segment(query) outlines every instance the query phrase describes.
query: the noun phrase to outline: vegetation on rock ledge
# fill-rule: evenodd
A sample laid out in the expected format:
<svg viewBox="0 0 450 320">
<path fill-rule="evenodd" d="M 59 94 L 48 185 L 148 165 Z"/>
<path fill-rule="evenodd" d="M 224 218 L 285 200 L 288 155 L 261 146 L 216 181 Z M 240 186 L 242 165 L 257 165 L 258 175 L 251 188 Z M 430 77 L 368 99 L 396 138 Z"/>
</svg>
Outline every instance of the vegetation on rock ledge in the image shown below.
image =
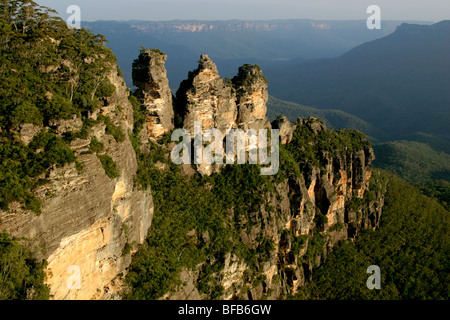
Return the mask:
<svg viewBox="0 0 450 320">
<path fill-rule="evenodd" d="M 31 251 L 18 240 L 5 233 L 0 232 L 0 300 L 45 300 L 49 298 L 49 289 L 44 283 L 45 274 L 43 273 L 44 263 L 39 262 L 32 258 Z"/>
<path fill-rule="evenodd" d="M 434 200 L 420 194 L 419 190 L 387 172 L 380 175 L 389 181 L 380 227 L 377 231 L 369 230 L 362 231 L 354 243 L 346 241 L 342 242 L 334 248 L 332 253 L 327 256 L 327 261 L 314 273 L 312 282 L 305 287 L 301 288 L 297 298 L 304 299 L 337 299 L 341 300 L 356 299 L 440 299 L 448 300 L 450 296 L 448 285 L 450 278 L 449 274 L 450 246 L 449 238 L 450 216 L 448 212 Z M 365 270 L 371 265 L 378 265 L 381 270 L 381 290 L 369 290 L 366 286 L 367 275 Z"/>
<path fill-rule="evenodd" d="M 0 0 L 0 169 L 0 208 L 7 211 L 9 203 L 16 201 L 22 203 L 25 209 L 40 212 L 40 201 L 32 193 L 33 188 L 46 181 L 37 178 L 53 165 L 62 165 L 75 161 L 75 156 L 67 144 L 80 133 L 66 133 L 63 140 L 49 125 L 52 120 L 80 118 L 86 123 L 88 113 L 93 111 L 99 106 L 99 99 L 110 96 L 114 91 L 114 87 L 105 76 L 115 65 L 116 59 L 112 51 L 103 45 L 106 40 L 100 35 L 95 35 L 84 29 L 69 29 L 62 19 L 55 17 L 54 11 L 28 0 L 18 1 Z M 31 124 L 44 129 L 28 146 L 18 140 L 22 132 L 23 124 Z M 115 127 L 107 123 L 107 131 L 115 137 L 118 142 L 123 141 L 124 135 Z M 88 134 L 83 125 L 84 135 Z"/>
</svg>

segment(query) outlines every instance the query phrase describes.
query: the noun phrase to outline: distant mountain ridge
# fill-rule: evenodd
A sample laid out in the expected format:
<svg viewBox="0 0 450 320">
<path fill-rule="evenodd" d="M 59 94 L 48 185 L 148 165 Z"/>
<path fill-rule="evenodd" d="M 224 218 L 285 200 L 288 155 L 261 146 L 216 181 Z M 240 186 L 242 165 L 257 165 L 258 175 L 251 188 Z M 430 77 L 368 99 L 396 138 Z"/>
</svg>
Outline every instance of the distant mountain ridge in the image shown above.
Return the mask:
<svg viewBox="0 0 450 320">
<path fill-rule="evenodd" d="M 370 123 L 393 137 L 399 137 L 420 132 L 450 139 L 449 122 L 450 124 L 450 73 L 450 21 L 444 21 L 431 25 L 421 25 L 403 24 L 393 33 L 384 38 L 363 44 L 337 58 L 309 61 L 279 68 L 266 69 L 265 73 L 270 83 L 271 94 L 279 98 L 323 109 L 338 109 L 355 115 Z"/>
<path fill-rule="evenodd" d="M 408 159 L 421 159 L 429 146 L 436 157 L 444 159 L 437 154 L 441 151 L 449 153 L 448 126 L 450 119 L 448 99 L 448 62 L 450 55 L 448 48 L 448 21 L 430 25 L 382 21 L 382 31 L 371 31 L 366 28 L 365 21 L 327 22 L 310 20 L 292 21 L 246 22 L 242 21 L 167 21 L 159 22 L 137 21 L 99 21 L 86 24 L 96 32 L 107 35 L 109 45 L 116 54 L 124 74 L 125 81 L 131 86 L 131 64 L 139 47 L 160 48 L 169 55 L 166 64 L 170 87 L 174 91 L 182 80 L 186 79 L 188 71 L 195 69 L 195 62 L 202 53 L 209 53 L 216 63 L 222 77 L 231 77 L 236 73 L 238 66 L 248 63 L 260 65 L 269 81 L 268 117 L 273 120 L 282 112 L 292 121 L 300 117 L 316 116 L 323 119 L 329 127 L 357 129 L 365 133 L 373 143 L 406 140 L 420 142 L 419 149 L 412 148 L 401 141 L 388 145 L 397 152 L 379 152 L 375 164 L 384 167 L 388 157 L 397 157 L 408 149 Z M 315 60 L 295 59 L 276 59 L 283 56 L 296 57 L 312 53 L 308 36 L 327 45 L 316 51 L 314 58 L 336 55 L 340 45 L 347 46 L 346 52 L 337 58 Z M 391 172 L 404 172 L 403 178 L 408 178 L 410 164 L 397 159 Z M 431 178 L 443 178 L 441 174 L 435 173 Z M 351 41 L 359 41 L 358 46 L 352 45 Z"/>
<path fill-rule="evenodd" d="M 168 54 L 167 69 L 172 88 L 176 88 L 190 70 L 195 68 L 195 62 L 201 54 L 208 54 L 217 64 L 224 78 L 233 76 L 240 65 L 247 63 L 260 65 L 263 69 L 281 66 L 294 59 L 296 63 L 302 60 L 337 56 L 360 44 L 385 36 L 395 31 L 396 26 L 400 25 L 402 21 L 383 21 L 382 30 L 368 30 L 364 20 L 354 21 L 297 20 L 243 21 L 236 20 L 224 21 L 130 21 L 105 21 L 83 22 L 82 26 L 104 35 L 109 41 L 107 45 L 113 50 L 118 58 L 118 62 L 124 72 L 125 80 L 131 87 L 131 64 L 141 45 L 150 48 L 159 48 Z"/>
<path fill-rule="evenodd" d="M 346 21 L 336 20 L 293 19 L 257 20 L 240 20 L 232 19 L 230 20 L 183 20 L 161 21 L 152 21 L 136 20 L 124 21 L 132 27 L 147 32 L 212 32 L 219 31 L 223 32 L 251 30 L 252 31 L 303 31 L 307 28 L 324 30 L 333 29 L 340 29 L 349 28 L 366 21 L 360 20 L 350 20 Z M 387 31 L 383 33 L 389 32 L 392 27 L 392 21 L 388 21 Z"/>
</svg>

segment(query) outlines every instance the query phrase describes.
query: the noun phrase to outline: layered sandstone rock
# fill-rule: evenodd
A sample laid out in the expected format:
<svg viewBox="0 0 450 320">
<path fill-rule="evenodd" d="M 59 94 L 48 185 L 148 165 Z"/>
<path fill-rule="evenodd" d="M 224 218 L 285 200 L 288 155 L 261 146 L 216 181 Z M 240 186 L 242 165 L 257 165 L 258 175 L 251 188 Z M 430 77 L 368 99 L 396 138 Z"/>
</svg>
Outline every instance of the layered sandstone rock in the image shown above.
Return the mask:
<svg viewBox="0 0 450 320">
<path fill-rule="evenodd" d="M 188 78 L 182 82 L 177 92 L 176 117 L 181 119 L 180 126 L 189 131 L 194 138 L 194 126 L 196 122 L 201 122 L 203 135 L 208 128 L 219 129 L 224 139 L 229 129 L 242 129 L 243 139 L 248 139 L 246 135 L 249 129 L 270 129 L 271 125 L 266 115 L 267 108 L 266 104 L 268 99 L 267 82 L 258 66 L 254 65 L 245 65 L 240 68 L 238 74 L 231 81 L 222 79 L 219 74 L 216 66 L 207 55 L 201 55 L 197 69 L 189 73 Z M 203 163 L 195 167 L 202 175 L 210 175 L 213 171 L 220 171 L 220 165 L 207 165 Z M 267 146 L 267 141 L 258 141 L 258 146 L 263 147 Z M 246 151 L 250 148 L 247 140 Z"/>
<path fill-rule="evenodd" d="M 188 79 L 182 82 L 177 94 L 177 111 L 183 119 L 181 127 L 193 132 L 194 121 L 202 121 L 203 129 L 212 128 L 217 128 L 225 135 L 227 129 L 241 128 L 245 131 L 249 129 L 259 129 L 272 128 L 266 115 L 267 109 L 266 104 L 268 100 L 267 82 L 259 66 L 247 64 L 239 68 L 238 74 L 230 81 L 226 81 L 220 77 L 216 66 L 207 55 L 202 55 L 197 69 L 189 73 Z"/>
<path fill-rule="evenodd" d="M 182 82 L 177 93 L 177 110 L 183 120 L 182 127 L 188 130 L 193 134 L 195 121 L 201 121 L 203 129 L 212 128 L 216 128 L 220 130 L 225 137 L 226 130 L 236 127 L 237 108 L 236 107 L 236 96 L 231 83 L 224 81 L 219 74 L 216 66 L 210 58 L 205 54 L 200 57 L 198 68 L 189 74 L 188 79 Z"/>
<path fill-rule="evenodd" d="M 145 129 L 147 138 L 158 139 L 174 128 L 174 115 L 172 94 L 169 85 L 166 69 L 164 64 L 167 59 L 167 55 L 156 49 L 150 50 L 142 50 L 138 58 L 133 64 L 133 82 L 137 89 L 135 94 L 139 102 L 144 106 L 146 118 Z"/>
<path fill-rule="evenodd" d="M 101 122 L 91 128 L 87 139 L 74 139 L 70 145 L 82 166 L 81 171 L 74 163 L 61 167 L 53 167 L 41 176 L 49 181 L 32 191 L 42 201 L 41 214 L 24 211 L 19 204 L 11 204 L 9 212 L 0 212 L 1 228 L 14 236 L 31 239 L 38 259 L 47 259 L 48 264 L 46 268 L 47 280 L 53 299 L 91 299 L 112 298 L 118 296 L 111 286 L 112 281 L 129 266 L 132 251 L 144 241 L 153 216 L 153 204 L 151 190 L 135 190 L 133 180 L 137 170 L 136 155 L 127 134 L 133 130 L 133 112 L 123 80 L 115 71 L 108 75 L 109 80 L 115 85 L 116 91 L 101 108 L 90 115 L 96 119 L 100 113 L 110 118 L 112 123 L 118 127 L 126 134 L 124 142 L 118 142 L 110 135 L 105 133 L 105 125 Z M 120 177 L 111 180 L 106 174 L 96 154 L 88 153 L 90 140 L 94 136 L 105 145 L 105 152 L 112 158 L 117 165 Z M 58 132 L 77 131 L 81 128 L 77 119 L 63 121 L 54 121 L 52 124 Z M 25 135 L 27 142 L 34 131 Z"/>
<path fill-rule="evenodd" d="M 35 135 L 36 135 L 42 130 L 42 126 L 26 123 L 25 124 L 21 124 L 18 131 L 15 135 L 15 139 L 27 145 L 31 142 Z"/>
<path fill-rule="evenodd" d="M 266 106 L 268 99 L 267 81 L 264 76 L 259 66 L 247 64 L 239 68 L 238 75 L 234 77 L 232 81 L 236 91 L 237 97 L 238 116 L 237 121 L 238 126 L 244 130 L 253 129 L 261 129 L 270 128 L 270 122 L 266 116 L 267 108 Z"/>
<path fill-rule="evenodd" d="M 223 269 L 214 276 L 224 289 L 221 299 L 278 299 L 286 294 L 294 294 L 300 286 L 311 280 L 314 269 L 320 265 L 338 241 L 354 238 L 359 230 L 366 228 L 376 228 L 379 223 L 384 202 L 383 192 L 378 192 L 371 201 L 362 201 L 365 193 L 369 188 L 369 180 L 372 175 L 371 166 L 374 156 L 372 148 L 367 146 L 358 151 L 337 153 L 333 155 L 323 151 L 319 154 L 321 166 L 315 166 L 298 176 L 292 176 L 274 183 L 274 190 L 266 194 L 267 205 L 261 205 L 258 211 L 252 214 L 252 223 L 242 227 L 239 240 L 250 250 L 256 250 L 261 243 L 261 239 L 271 239 L 273 246 L 266 255 L 268 259 L 252 267 L 248 266 L 244 260 L 231 252 L 226 255 Z M 292 138 L 292 132 L 296 127 L 303 126 L 315 135 L 327 129 L 324 123 L 316 118 L 300 119 L 291 125 L 285 117 L 281 117 L 273 124 L 283 132 L 281 136 L 288 144 Z M 163 297 L 168 299 L 175 297 L 189 300 L 192 296 L 184 294 L 184 287 L 195 287 L 197 277 L 190 277 L 183 287 Z M 304 257 L 315 236 L 324 238 L 323 247 L 311 258 Z M 244 275 L 256 272 L 265 280 L 254 284 Z M 348 204 L 358 199 L 363 204 L 353 207 Z M 299 239 L 304 239 L 299 248 Z"/>
</svg>

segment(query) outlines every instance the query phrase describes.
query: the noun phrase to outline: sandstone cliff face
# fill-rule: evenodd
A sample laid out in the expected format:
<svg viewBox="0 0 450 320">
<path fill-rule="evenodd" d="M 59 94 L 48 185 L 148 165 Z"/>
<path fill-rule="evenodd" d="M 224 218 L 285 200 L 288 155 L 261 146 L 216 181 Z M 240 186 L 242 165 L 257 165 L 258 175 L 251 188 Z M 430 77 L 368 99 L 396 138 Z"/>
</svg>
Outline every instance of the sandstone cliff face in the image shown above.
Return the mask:
<svg viewBox="0 0 450 320">
<path fill-rule="evenodd" d="M 266 194 L 268 205 L 261 205 L 259 211 L 254 213 L 251 224 L 240 232 L 240 240 L 247 248 L 256 249 L 261 243 L 261 239 L 271 239 L 273 247 L 268 254 L 269 258 L 252 267 L 231 252 L 226 256 L 223 269 L 215 276 L 218 282 L 225 289 L 221 299 L 278 299 L 290 294 L 295 294 L 299 287 L 310 281 L 315 268 L 321 264 L 338 241 L 354 238 L 359 230 L 366 228 L 376 228 L 379 224 L 384 198 L 381 192 L 377 193 L 372 200 L 362 200 L 369 188 L 369 181 L 372 175 L 371 164 L 374 159 L 372 147 L 365 147 L 365 149 L 344 155 L 332 156 L 323 151 L 320 157 L 321 165 L 298 177 L 290 177 L 274 184 L 276 189 Z M 316 118 L 300 119 L 292 125 L 282 117 L 273 124 L 284 130 L 286 139 L 292 138 L 293 127 L 303 126 L 316 135 L 327 127 Z M 190 271 L 191 278 L 183 277 L 184 286 L 163 298 L 170 299 L 175 297 L 179 299 L 208 298 L 199 294 L 195 289 L 196 280 L 195 271 Z M 263 280 L 258 283 L 249 281 L 247 274 L 258 273 Z M 353 206 L 349 204 L 359 200 L 361 205 Z"/>
<path fill-rule="evenodd" d="M 238 116 L 237 123 L 239 127 L 245 130 L 252 129 L 258 129 L 271 128 L 270 123 L 266 116 L 267 108 L 266 106 L 268 99 L 267 81 L 263 75 L 261 69 L 257 66 L 245 65 L 239 68 L 238 75 L 233 78 L 233 83 L 237 93 L 237 98 Z"/>
<path fill-rule="evenodd" d="M 355 208 L 348 205 L 356 199 L 362 199 L 369 186 L 369 180 L 371 176 L 371 164 L 374 159 L 372 148 L 367 148 L 361 151 L 353 153 L 348 156 L 331 157 L 325 152 L 322 156 L 322 161 L 325 165 L 323 169 L 317 168 L 303 178 L 287 180 L 276 189 L 279 195 L 284 201 L 272 203 L 282 212 L 289 233 L 278 235 L 276 243 L 278 243 L 277 258 L 282 263 L 278 264 L 276 258 L 265 268 L 277 270 L 282 276 L 281 286 L 280 290 L 287 290 L 294 294 L 298 287 L 311 279 L 313 268 L 319 266 L 333 246 L 337 241 L 354 238 L 358 230 L 365 228 L 376 228 L 380 222 L 381 211 L 384 201 L 384 196 L 379 194 L 371 201 Z M 323 238 L 324 242 L 319 252 L 305 260 L 302 255 L 306 253 L 313 240 L 318 235 Z M 294 255 L 293 248 L 294 237 L 303 237 L 304 242 L 299 252 Z M 325 217 L 323 221 L 317 220 L 320 216 Z M 275 292 L 278 287 L 275 283 Z"/>
<path fill-rule="evenodd" d="M 236 127 L 237 108 L 236 107 L 236 95 L 230 83 L 227 83 L 220 77 L 216 66 L 210 58 L 206 55 L 202 55 L 199 61 L 199 65 L 197 69 L 189 73 L 188 79 L 182 82 L 177 93 L 177 110 L 183 119 L 182 127 L 188 130 L 193 134 L 195 121 L 202 121 L 203 129 L 216 128 L 220 130 L 224 137 L 227 129 L 231 129 Z"/>
<path fill-rule="evenodd" d="M 166 133 L 173 129 L 173 125 L 174 118 L 172 94 L 170 89 L 166 70 L 164 64 L 167 59 L 167 55 L 156 49 L 152 50 L 145 50 L 141 52 L 138 58 L 133 64 L 133 83 L 138 88 L 135 94 L 139 102 L 145 107 L 146 123 L 144 129 L 146 138 L 157 139 L 161 137 Z"/>
<path fill-rule="evenodd" d="M 217 128 L 225 135 L 227 129 L 239 128 L 245 130 L 271 128 L 270 123 L 266 116 L 266 104 L 268 100 L 267 82 L 258 66 L 246 65 L 240 67 L 238 73 L 231 82 L 225 81 L 220 77 L 216 66 L 207 55 L 202 55 L 197 69 L 189 73 L 188 79 L 183 81 L 177 93 L 177 111 L 183 119 L 182 127 L 193 132 L 194 121 L 202 121 L 203 128 Z"/>
<path fill-rule="evenodd" d="M 133 131 L 133 110 L 122 78 L 113 71 L 108 77 L 117 89 L 112 96 L 104 99 L 102 107 L 88 116 L 94 120 L 106 116 L 125 133 L 123 142 L 119 142 L 107 132 L 106 124 L 101 121 L 90 128 L 87 139 L 75 139 L 70 144 L 83 168 L 81 171 L 75 164 L 51 168 L 43 175 L 49 182 L 33 191 L 43 202 L 41 215 L 23 211 L 18 204 L 11 204 L 9 212 L 0 212 L 1 228 L 17 237 L 25 237 L 34 240 L 36 257 L 47 259 L 47 281 L 54 299 L 120 299 L 121 279 L 118 274 L 125 272 L 131 261 L 131 254 L 146 237 L 153 215 L 153 202 L 150 190 L 139 190 L 134 187 L 134 177 L 138 169 L 136 155 L 127 134 Z M 261 243 L 261 239 L 270 239 L 272 245 L 267 254 L 268 258 L 251 267 L 233 252 L 226 254 L 223 268 L 214 276 L 224 289 L 221 299 L 276 299 L 291 293 L 310 280 L 315 268 L 321 263 L 337 241 L 355 237 L 360 228 L 374 228 L 378 226 L 384 197 L 381 193 L 357 206 L 350 205 L 357 199 L 363 199 L 371 177 L 371 164 L 374 159 L 373 149 L 365 147 L 361 150 L 341 155 L 331 155 L 325 151 L 320 152 L 320 166 L 316 166 L 298 176 L 290 176 L 274 183 L 274 189 L 265 195 L 266 204 L 252 214 L 252 224 L 242 226 L 239 239 L 247 248 L 256 249 Z M 280 117 L 270 124 L 266 116 L 267 83 L 259 67 L 247 65 L 240 68 L 237 76 L 227 82 L 219 76 L 217 68 L 208 55 L 201 56 L 198 67 L 181 85 L 177 93 L 175 113 L 164 65 L 167 56 L 155 50 L 147 50 L 142 52 L 133 67 L 134 82 L 138 88 L 136 95 L 145 108 L 146 124 L 141 134 L 143 143 L 149 139 L 157 140 L 174 128 L 174 119 L 177 115 L 182 121 L 176 125 L 194 132 L 194 121 L 202 121 L 203 129 L 218 128 L 225 135 L 227 129 L 280 129 L 281 144 L 291 143 L 296 128 L 305 128 L 316 136 L 327 128 L 316 118 L 300 119 L 292 125 L 285 117 Z M 207 299 L 196 288 L 199 270 L 184 269 L 180 276 L 183 285 L 173 292 L 164 295 L 163 299 Z M 107 176 L 97 155 L 88 152 L 92 136 L 103 144 L 106 152 L 117 165 L 121 176 L 112 179 Z M 83 122 L 75 117 L 68 120 L 52 120 L 49 124 L 56 133 L 77 132 L 82 128 Z M 43 128 L 31 125 L 22 125 L 16 138 L 28 143 Z M 207 175 L 220 168 L 198 166 L 196 171 Z M 257 272 L 261 280 L 257 283 L 249 281 L 248 272 Z M 183 170 L 195 173 L 187 164 Z"/>
<path fill-rule="evenodd" d="M 211 32 L 216 32 L 257 31 L 266 31 L 288 30 L 290 31 L 295 30 L 302 31 L 301 26 L 300 26 L 294 22 L 278 21 L 272 21 L 268 22 L 262 21 L 229 21 L 215 22 L 193 21 L 170 21 L 166 22 L 149 22 L 132 24 L 131 27 L 141 31 L 151 33 L 171 32 L 178 33 Z M 329 29 L 333 26 L 323 23 L 318 23 L 310 21 L 312 22 L 307 22 L 311 28 L 318 29 Z"/>
<path fill-rule="evenodd" d="M 371 177 L 371 164 L 374 159 L 373 149 L 366 147 L 362 150 L 336 156 L 324 151 L 319 155 L 321 166 L 316 166 L 301 176 L 288 178 L 283 181 L 275 183 L 275 190 L 265 196 L 272 210 L 268 210 L 262 205 L 259 211 L 254 213 L 252 227 L 244 227 L 239 238 L 247 248 L 256 249 L 260 244 L 261 239 L 271 239 L 274 247 L 269 253 L 270 258 L 251 268 L 233 252 L 229 252 L 225 258 L 224 267 L 215 277 L 224 290 L 221 299 L 256 299 L 267 298 L 276 299 L 296 292 L 299 287 L 311 280 L 313 269 L 322 262 L 335 243 L 341 240 L 354 238 L 360 228 L 377 228 L 383 204 L 383 195 L 378 193 L 375 199 L 358 206 L 349 205 L 357 199 L 363 199 Z M 202 121 L 202 129 L 218 128 L 225 137 L 226 129 L 280 129 L 281 144 L 291 143 L 296 128 L 304 127 L 316 136 L 326 129 L 325 124 L 317 118 L 300 119 L 293 124 L 284 116 L 279 117 L 271 125 L 266 116 L 268 95 L 267 82 L 258 66 L 245 65 L 240 68 L 238 74 L 230 81 L 225 81 L 220 77 L 216 66 L 208 56 L 204 55 L 200 57 L 198 69 L 190 72 L 187 80 L 183 81 L 177 93 L 176 109 L 175 113 L 182 121 L 177 125 L 190 131 L 193 138 L 195 121 Z M 179 277 L 183 284 L 174 292 L 167 293 L 161 299 L 193 299 L 206 298 L 196 288 L 199 270 L 184 270 Z M 203 165 L 194 166 L 200 174 L 208 175 L 215 171 L 220 172 L 220 166 L 207 166 Z M 248 272 L 257 272 L 265 279 L 257 284 L 248 281 Z"/>
<path fill-rule="evenodd" d="M 219 74 L 216 66 L 207 55 L 201 55 L 197 69 L 189 73 L 188 79 L 182 82 L 177 93 L 176 112 L 181 121 L 180 126 L 190 132 L 194 138 L 194 123 L 201 120 L 203 133 L 210 128 L 215 128 L 220 130 L 224 139 L 229 129 L 241 129 L 245 131 L 252 129 L 271 129 L 271 125 L 266 115 L 266 104 L 268 100 L 267 81 L 264 77 L 260 68 L 255 65 L 245 65 L 240 68 L 238 74 L 231 81 L 222 79 Z M 204 175 L 209 175 L 220 170 L 221 165 L 207 165 L 203 163 L 197 166 L 197 171 Z M 257 141 L 259 146 L 266 146 L 266 142 Z"/>
<path fill-rule="evenodd" d="M 101 122 L 90 128 L 88 139 L 76 139 L 71 142 L 71 146 L 83 168 L 80 172 L 74 164 L 50 168 L 45 175 L 49 182 L 33 191 L 42 201 L 42 214 L 38 215 L 22 210 L 19 205 L 11 205 L 9 212 L 0 212 L 2 228 L 14 236 L 32 239 L 36 249 L 37 258 L 47 259 L 48 264 L 46 269 L 47 281 L 54 299 L 90 299 L 115 298 L 116 292 L 110 286 L 112 280 L 128 266 L 131 258 L 129 250 L 123 250 L 129 247 L 134 248 L 145 239 L 152 220 L 153 210 L 152 196 L 150 190 L 135 190 L 133 181 L 137 168 L 136 156 L 128 137 L 133 128 L 133 113 L 122 78 L 113 71 L 108 77 L 116 88 L 115 93 L 105 100 L 102 107 L 90 115 L 94 120 L 100 115 L 110 117 L 112 123 L 120 128 L 125 134 L 124 142 L 118 142 L 110 135 L 105 133 L 105 124 Z M 107 176 L 96 154 L 87 153 L 92 136 L 104 144 L 106 153 L 114 159 L 120 173 L 120 178 L 111 179 Z M 51 125 L 60 133 L 68 131 L 76 132 L 80 129 L 81 119 L 74 119 L 65 121 L 54 121 Z M 22 138 L 29 142 L 31 134 L 38 132 L 29 127 Z"/>
</svg>

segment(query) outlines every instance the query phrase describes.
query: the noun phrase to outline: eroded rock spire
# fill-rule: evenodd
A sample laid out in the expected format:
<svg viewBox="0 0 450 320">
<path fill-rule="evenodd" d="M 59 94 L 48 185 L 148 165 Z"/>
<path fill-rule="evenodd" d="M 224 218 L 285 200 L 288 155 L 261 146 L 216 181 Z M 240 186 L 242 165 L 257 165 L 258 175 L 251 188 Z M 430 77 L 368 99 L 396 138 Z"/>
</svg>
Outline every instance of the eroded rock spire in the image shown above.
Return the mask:
<svg viewBox="0 0 450 320">
<path fill-rule="evenodd" d="M 238 75 L 234 77 L 232 81 L 236 92 L 237 98 L 236 102 L 238 110 L 238 114 L 237 123 L 239 127 L 245 130 L 252 129 L 258 129 L 271 128 L 270 123 L 266 115 L 267 109 L 266 105 L 268 100 L 268 83 L 259 66 L 247 64 L 239 68 Z"/>
<path fill-rule="evenodd" d="M 220 130 L 225 134 L 227 129 L 235 128 L 236 124 L 237 113 L 236 102 L 236 95 L 231 84 L 220 77 L 216 66 L 212 60 L 205 54 L 200 57 L 198 68 L 189 74 L 188 79 L 182 82 L 177 93 L 177 109 L 182 120 L 182 127 L 193 133 L 194 121 L 202 121 L 202 125 L 204 129 L 211 128 L 216 128 Z"/>
<path fill-rule="evenodd" d="M 145 111 L 146 119 L 144 129 L 148 138 L 153 139 L 158 139 L 174 128 L 174 117 L 172 93 L 170 89 L 165 66 L 165 62 L 167 58 L 166 54 L 157 49 L 148 50 L 144 49 L 133 63 L 133 83 L 137 88 L 135 95 L 140 103 L 145 107 Z"/>
</svg>

